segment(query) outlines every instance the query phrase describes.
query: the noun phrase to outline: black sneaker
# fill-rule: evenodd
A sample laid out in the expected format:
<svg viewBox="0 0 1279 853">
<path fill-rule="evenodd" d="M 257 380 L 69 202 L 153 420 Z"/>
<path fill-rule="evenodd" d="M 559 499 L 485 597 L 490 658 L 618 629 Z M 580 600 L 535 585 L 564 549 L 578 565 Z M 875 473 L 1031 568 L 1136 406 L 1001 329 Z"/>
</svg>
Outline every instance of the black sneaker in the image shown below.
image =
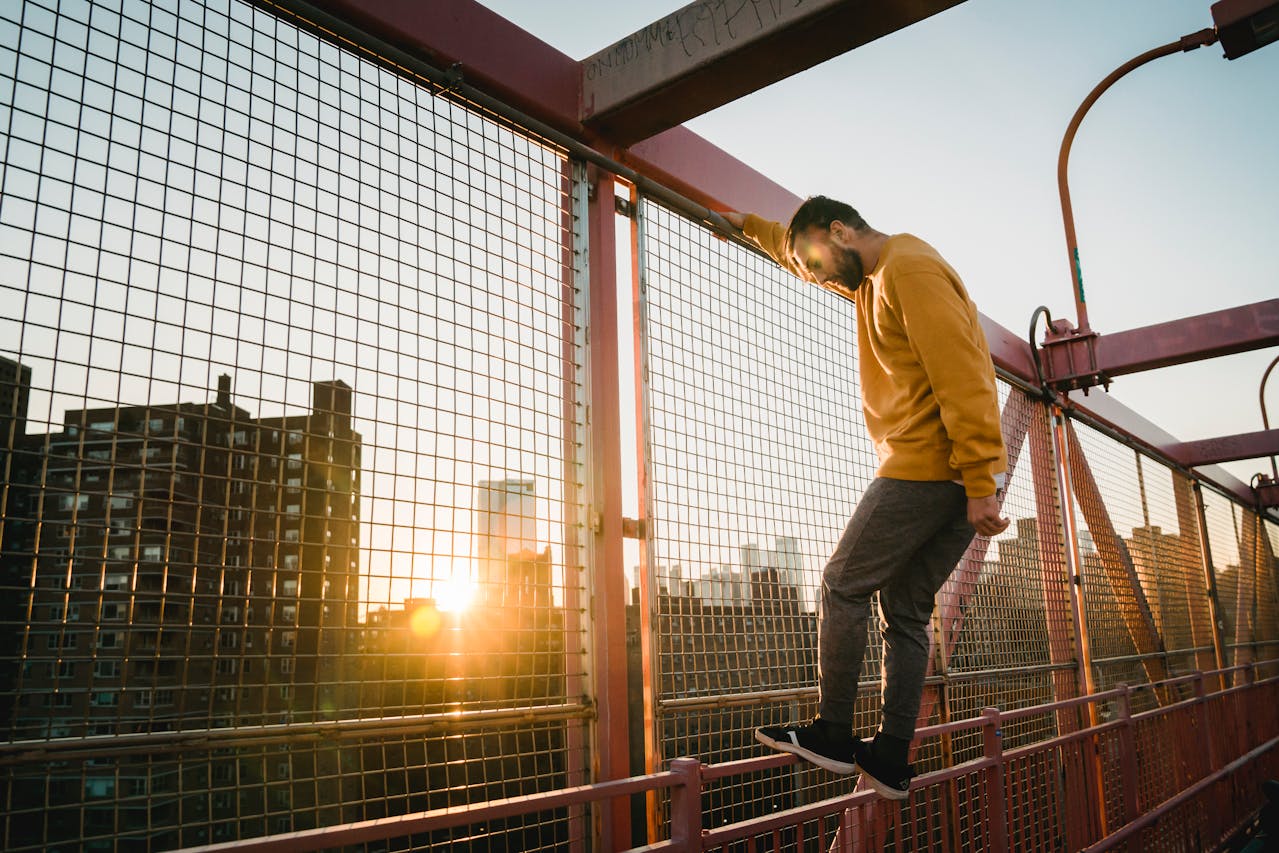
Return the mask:
<svg viewBox="0 0 1279 853">
<path fill-rule="evenodd" d="M 857 739 L 854 747 L 856 764 L 860 767 L 864 779 L 882 796 L 888 799 L 899 800 L 907 798 L 911 782 L 915 774 L 913 765 L 905 763 L 888 760 L 878 755 L 872 743 Z"/>
<path fill-rule="evenodd" d="M 861 742 L 848 731 L 842 738 L 836 733 L 840 727 L 831 725 L 819 720 L 815 720 L 811 723 L 760 727 L 755 730 L 755 737 L 758 742 L 777 750 L 794 754 L 835 773 L 850 774 L 856 771 L 855 746 Z"/>
</svg>

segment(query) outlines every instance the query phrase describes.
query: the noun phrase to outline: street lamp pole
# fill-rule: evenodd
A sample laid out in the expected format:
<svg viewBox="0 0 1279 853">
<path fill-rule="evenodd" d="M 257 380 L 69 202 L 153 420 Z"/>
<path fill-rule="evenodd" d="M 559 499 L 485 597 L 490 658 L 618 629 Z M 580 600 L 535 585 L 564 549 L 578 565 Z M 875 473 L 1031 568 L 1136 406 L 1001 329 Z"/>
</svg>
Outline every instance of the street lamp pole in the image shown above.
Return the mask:
<svg viewBox="0 0 1279 853">
<path fill-rule="evenodd" d="M 1067 177 L 1069 155 L 1075 135 L 1086 113 L 1104 92 L 1118 80 L 1133 70 L 1158 58 L 1178 52 L 1186 52 L 1215 43 L 1218 39 L 1216 29 L 1207 28 L 1143 53 L 1120 66 L 1097 85 L 1081 103 L 1071 120 L 1063 138 L 1058 161 L 1058 182 L 1078 323 L 1074 336 L 1092 336 L 1088 320 L 1084 286 Z"/>
</svg>

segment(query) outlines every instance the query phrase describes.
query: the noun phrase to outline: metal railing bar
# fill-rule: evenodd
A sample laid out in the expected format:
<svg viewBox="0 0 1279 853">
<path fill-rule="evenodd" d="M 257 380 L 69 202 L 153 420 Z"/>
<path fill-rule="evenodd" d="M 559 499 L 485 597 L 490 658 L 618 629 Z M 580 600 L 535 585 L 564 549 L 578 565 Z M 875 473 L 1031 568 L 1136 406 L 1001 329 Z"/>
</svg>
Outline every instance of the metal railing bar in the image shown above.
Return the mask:
<svg viewBox="0 0 1279 853">
<path fill-rule="evenodd" d="M 1243 755 L 1164 802 L 1095 844 L 1085 849 L 1082 853 L 1099 853 L 1125 841 L 1138 832 L 1156 822 L 1166 814 L 1194 797 L 1210 786 L 1220 781 L 1227 776 L 1258 760 L 1268 752 L 1279 745 L 1279 737 L 1275 737 L 1258 747 Z"/>
<path fill-rule="evenodd" d="M 332 739 L 374 738 L 382 736 L 450 732 L 516 722 L 537 723 L 589 718 L 594 710 L 581 704 L 490 710 L 468 710 L 387 718 L 355 719 L 306 723 L 295 723 L 188 730 L 172 732 L 133 733 L 46 740 L 29 740 L 0 743 L 0 766 L 29 763 L 52 758 L 62 760 L 155 751 L 157 747 L 170 747 L 176 750 L 201 750 L 234 746 L 305 742 Z"/>
<path fill-rule="evenodd" d="M 280 851 L 307 851 L 379 840 L 450 828 L 624 796 L 678 784 L 679 776 L 671 771 L 654 774 L 496 800 L 477 807 L 449 807 L 411 814 L 257 838 L 186 848 L 186 853 L 203 853 L 217 851 L 276 853 Z"/>
</svg>

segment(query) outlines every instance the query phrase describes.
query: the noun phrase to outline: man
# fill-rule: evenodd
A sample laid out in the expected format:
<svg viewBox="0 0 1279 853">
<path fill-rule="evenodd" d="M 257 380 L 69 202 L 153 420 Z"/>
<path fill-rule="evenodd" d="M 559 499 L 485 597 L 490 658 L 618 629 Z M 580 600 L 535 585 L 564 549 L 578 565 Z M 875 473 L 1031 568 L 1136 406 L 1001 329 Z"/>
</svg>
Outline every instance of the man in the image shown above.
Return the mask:
<svg viewBox="0 0 1279 853">
<path fill-rule="evenodd" d="M 765 745 L 801 756 L 836 773 L 860 772 L 885 798 L 905 799 L 914 771 L 908 760 L 928 662 L 930 619 L 936 594 L 976 533 L 992 537 L 1008 528 L 998 510 L 1006 465 L 993 365 L 976 310 L 955 270 L 929 244 L 909 234 L 886 235 L 872 228 L 847 204 L 817 195 L 802 204 L 787 226 L 731 211 L 723 216 L 787 270 L 856 302 L 861 389 L 866 422 L 881 462 L 876 477 L 866 490 L 823 573 L 819 633 L 819 713 L 812 723 L 761 727 L 754 734 Z M 884 643 L 882 724 L 871 743 L 852 735 L 857 686 L 866 645 L 871 594 L 879 593 Z"/>
</svg>

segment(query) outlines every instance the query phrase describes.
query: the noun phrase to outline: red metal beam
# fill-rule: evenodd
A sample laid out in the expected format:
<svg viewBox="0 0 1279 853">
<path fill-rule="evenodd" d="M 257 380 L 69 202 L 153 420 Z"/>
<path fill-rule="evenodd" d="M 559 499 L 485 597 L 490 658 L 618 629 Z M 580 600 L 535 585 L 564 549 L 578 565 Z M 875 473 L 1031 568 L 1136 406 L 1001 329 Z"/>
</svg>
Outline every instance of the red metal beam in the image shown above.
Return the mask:
<svg viewBox="0 0 1279 853">
<path fill-rule="evenodd" d="M 1213 438 L 1167 444 L 1160 447 L 1160 451 L 1184 466 L 1189 467 L 1279 455 L 1279 429 L 1273 429 Z"/>
<path fill-rule="evenodd" d="M 310 0 L 315 7 L 413 54 L 443 71 L 458 63 L 464 81 L 567 133 L 581 129 L 577 121 L 580 89 L 579 63 L 474 0 Z"/>
<path fill-rule="evenodd" d="M 1073 330 L 1061 335 L 1050 335 L 1044 342 L 1043 354 L 1045 378 L 1056 387 L 1085 387 L 1103 383 L 1118 376 L 1279 345 L 1279 298 L 1105 335 L 1073 335 Z"/>
<path fill-rule="evenodd" d="M 653 136 L 729 102 L 952 7 L 964 0 L 809 0 L 783 3 L 712 0 L 696 0 L 582 61 L 582 119 L 623 146 Z"/>
</svg>

